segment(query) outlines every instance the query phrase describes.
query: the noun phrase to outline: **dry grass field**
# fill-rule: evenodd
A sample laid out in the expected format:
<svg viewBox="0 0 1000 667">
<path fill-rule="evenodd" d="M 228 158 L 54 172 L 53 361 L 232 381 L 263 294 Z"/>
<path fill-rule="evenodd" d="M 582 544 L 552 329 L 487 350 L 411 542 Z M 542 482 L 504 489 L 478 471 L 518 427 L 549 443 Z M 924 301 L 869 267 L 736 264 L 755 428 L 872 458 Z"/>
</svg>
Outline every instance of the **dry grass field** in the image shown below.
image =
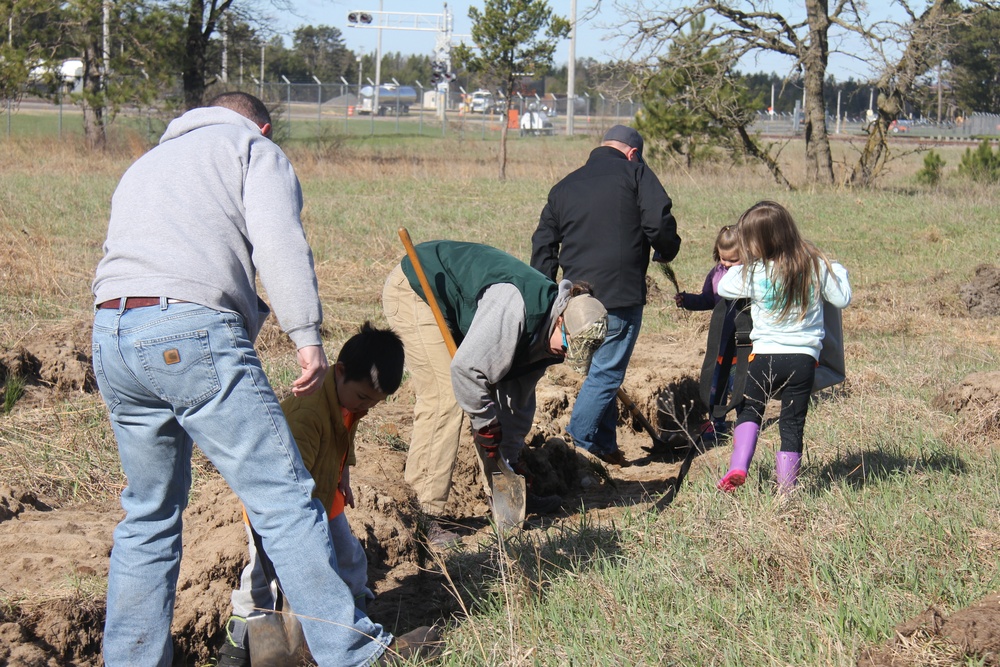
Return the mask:
<svg viewBox="0 0 1000 667">
<path fill-rule="evenodd" d="M 759 199 L 773 198 L 789 206 L 805 235 L 850 269 L 855 301 L 843 314 L 849 379 L 839 390 L 816 400 L 807 423 L 802 489 L 784 501 L 772 489 L 776 429 L 765 429 L 746 487 L 725 497 L 714 486 L 730 455 L 724 444 L 700 454 L 676 499 L 669 490 L 678 466 L 643 455 L 650 438 L 624 417 L 618 429 L 625 453 L 646 465 L 611 469 L 567 448 L 561 437 L 581 378 L 556 366 L 539 386 L 539 410 L 529 449 L 533 469 L 568 502 L 558 517 L 531 517 L 523 533 L 499 545 L 487 522 L 471 456 L 460 459 L 451 511 L 464 538 L 462 548 L 435 554 L 420 544 L 420 523 L 401 478 L 412 413 L 412 392 L 407 386 L 363 422 L 354 482 L 360 506 L 348 516 L 368 550 L 376 598 L 370 615 L 397 633 L 433 621 L 444 625 L 449 647 L 441 665 L 1000 665 L 1000 510 L 998 274 L 1000 202 L 995 187 L 971 184 L 954 174 L 964 147 L 937 147 L 948 164 L 940 187 L 918 186 L 914 177 L 923 157 L 901 141 L 891 173 L 876 191 L 809 188 L 783 192 L 756 166 L 653 164 L 672 197 L 684 244 L 674 267 L 683 290 L 698 290 L 712 264 L 711 245 L 717 230 Z M 148 147 L 141 139 L 123 140 L 105 155 L 93 155 L 74 142 L 0 139 L 0 366 L 0 664 L 98 666 L 108 552 L 123 484 L 113 436 L 90 370 L 91 277 L 101 254 L 111 194 L 124 169 Z M 507 181 L 495 181 L 497 145 L 457 133 L 446 138 L 377 137 L 288 146 L 305 194 L 304 223 L 315 254 L 329 355 L 366 319 L 384 323 L 379 302 L 383 281 L 403 253 L 396 229 L 405 225 L 416 242 L 439 238 L 485 242 L 528 260 L 531 235 L 550 186 L 585 160 L 594 137 L 512 139 Z M 208 462 L 195 453 L 196 484 L 186 519 L 184 556 L 174 626 L 178 665 L 203 665 L 213 653 L 245 550 L 238 504 Z M 687 396 L 704 354 L 708 315 L 677 310 L 668 280 L 651 270 L 650 303 L 625 385 L 646 415 L 658 421 L 657 398 Z M 272 321 L 257 342 L 273 385 L 282 396 L 295 374 L 293 349 Z M 802 184 L 800 143 L 790 142 L 781 153 L 790 180 Z M 854 158 L 850 142 L 835 144 L 840 169 Z"/>
</svg>

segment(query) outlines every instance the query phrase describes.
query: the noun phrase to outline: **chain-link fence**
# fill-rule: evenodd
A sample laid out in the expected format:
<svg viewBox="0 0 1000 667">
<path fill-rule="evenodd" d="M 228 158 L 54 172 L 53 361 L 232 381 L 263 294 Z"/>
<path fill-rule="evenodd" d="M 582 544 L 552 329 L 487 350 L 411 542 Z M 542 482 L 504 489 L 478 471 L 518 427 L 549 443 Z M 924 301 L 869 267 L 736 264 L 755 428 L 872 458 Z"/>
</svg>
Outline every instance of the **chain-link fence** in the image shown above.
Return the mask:
<svg viewBox="0 0 1000 667">
<path fill-rule="evenodd" d="M 949 140 L 967 140 L 976 138 L 1000 136 L 1000 115 L 984 113 L 972 113 L 967 118 L 959 117 L 954 120 L 938 122 L 927 119 L 901 119 L 890 125 L 890 131 L 894 136 Z M 803 117 L 801 112 L 773 113 L 760 111 L 752 129 L 765 135 L 794 136 L 804 133 Z M 826 121 L 828 132 L 835 137 L 839 135 L 867 135 L 872 121 L 868 114 L 860 116 L 827 116 Z"/>
<path fill-rule="evenodd" d="M 338 83 L 258 83 L 227 86 L 260 96 L 272 110 L 277 140 L 322 140 L 335 135 L 407 134 L 412 135 L 445 136 L 451 133 L 487 137 L 498 136 L 504 122 L 516 137 L 572 133 L 597 135 L 615 123 L 630 124 L 641 110 L 640 103 L 629 98 L 581 95 L 575 98 L 572 129 L 568 122 L 568 98 L 564 95 L 515 95 L 506 120 L 501 113 L 502 99 L 498 93 L 483 90 L 464 91 L 453 85 L 449 88 L 426 87 L 419 82 L 401 84 L 394 81 L 378 86 L 342 81 Z M 67 93 L 53 99 L 29 98 L 16 104 L 1 100 L 4 117 L 0 132 L 6 136 L 79 134 L 83 130 L 74 96 Z M 899 120 L 890 128 L 894 135 L 946 139 L 965 139 L 1000 136 L 1000 115 L 976 113 L 940 124 L 926 120 Z M 159 107 L 122 109 L 110 129 L 111 135 L 123 131 L 146 133 L 152 141 L 158 137 L 169 120 L 179 114 L 181 90 L 165 91 Z M 765 135 L 794 136 L 804 133 L 801 111 L 790 113 L 769 113 L 762 111 L 752 129 Z M 871 122 L 869 117 L 827 116 L 827 128 L 832 136 L 866 135 Z"/>
<path fill-rule="evenodd" d="M 502 113 L 502 97 L 492 92 L 426 87 L 417 81 L 412 84 L 385 83 L 376 90 L 372 85 L 341 83 L 255 83 L 251 85 L 229 85 L 228 89 L 240 89 L 259 96 L 271 109 L 277 138 L 308 141 L 339 135 L 411 134 L 443 137 L 452 132 L 488 136 L 498 135 L 504 121 L 516 136 L 566 134 L 569 130 L 567 121 L 568 101 L 566 96 L 515 96 L 506 120 Z M 6 136 L 79 134 L 82 130 L 79 107 L 70 93 L 56 99 L 26 98 L 17 103 L 0 101 L 4 115 L 2 131 Z M 599 133 L 614 123 L 630 123 L 641 108 L 637 101 L 603 96 L 578 96 L 574 106 L 573 133 Z M 123 130 L 145 132 L 153 139 L 159 136 L 167 122 L 179 113 L 181 91 L 171 91 L 164 94 L 161 106 L 147 109 L 127 108 L 120 111 L 110 129 L 112 133 Z"/>
</svg>

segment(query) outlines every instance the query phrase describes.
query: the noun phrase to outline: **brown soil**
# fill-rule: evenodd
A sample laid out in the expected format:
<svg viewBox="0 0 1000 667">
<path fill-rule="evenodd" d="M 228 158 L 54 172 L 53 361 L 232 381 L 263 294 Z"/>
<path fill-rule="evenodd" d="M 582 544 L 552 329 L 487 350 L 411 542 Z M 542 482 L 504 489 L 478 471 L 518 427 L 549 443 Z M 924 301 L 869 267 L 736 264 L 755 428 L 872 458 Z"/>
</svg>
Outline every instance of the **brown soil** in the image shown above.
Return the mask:
<svg viewBox="0 0 1000 667">
<path fill-rule="evenodd" d="M 974 277 L 970 283 L 961 287 L 958 295 L 973 317 L 981 317 L 994 316 L 1000 314 L 1000 267 L 985 264 L 978 266 L 975 270 Z"/>
<path fill-rule="evenodd" d="M 63 507 L 14 488 L 0 486 L 0 599 L 17 603 L 0 606 L 0 663 L 14 667 L 99 666 L 104 593 L 113 530 L 122 513 L 114 500 Z M 397 633 L 459 615 L 465 602 L 455 599 L 440 563 L 421 541 L 422 520 L 402 479 L 405 454 L 399 444 L 407 442 L 412 422 L 412 391 L 405 383 L 394 402 L 379 405 L 361 425 L 357 446 L 359 464 L 351 471 L 357 506 L 347 514 L 370 559 L 370 580 L 378 598 L 369 606 L 370 617 Z M 560 494 L 570 509 L 555 517 L 528 516 L 526 531 L 536 530 L 554 521 L 573 521 L 582 506 L 599 516 L 626 506 L 663 501 L 677 471 L 678 464 L 645 452 L 653 439 L 624 414 L 619 429 L 620 447 L 637 465 L 626 468 L 608 467 L 566 444 L 563 434 L 581 378 L 570 370 L 554 366 L 538 386 L 538 412 L 525 455 L 538 494 Z M 184 549 L 173 628 L 178 665 L 199 665 L 215 654 L 229 609 L 229 596 L 244 563 L 246 548 L 238 500 L 216 473 L 199 483 L 185 516 Z M 659 426 L 674 430 L 675 441 L 687 442 L 679 424 L 659 408 L 671 403 L 684 424 L 694 428 L 704 417 L 697 395 L 696 379 L 704 343 L 642 337 L 625 386 L 642 413 Z M 95 391 L 89 352 L 89 330 L 82 322 L 57 326 L 0 358 L 0 380 L 15 375 L 25 379 L 25 393 L 17 407 L 51 405 L 73 393 Z M 463 553 L 476 554 L 478 542 L 493 539 L 471 438 L 459 457 L 448 512 L 463 540 Z M 260 342 L 284 354 L 280 339 L 265 331 Z"/>
<path fill-rule="evenodd" d="M 979 660 L 974 664 L 993 666 L 1000 664 L 1000 594 L 994 593 L 972 605 L 948 616 L 933 606 L 920 615 L 902 623 L 895 628 L 896 639 L 886 646 L 864 652 L 858 662 L 858 667 L 917 667 L 932 664 L 970 664 L 966 657 L 973 656 Z M 942 661 L 942 655 L 953 658 L 948 662 Z M 929 661 L 931 655 L 936 656 L 936 660 Z"/>
<path fill-rule="evenodd" d="M 991 371 L 971 374 L 955 386 L 947 389 L 935 398 L 933 405 L 937 409 L 956 414 L 959 419 L 959 431 L 986 434 L 997 433 L 1000 429 L 1000 372 Z"/>
</svg>

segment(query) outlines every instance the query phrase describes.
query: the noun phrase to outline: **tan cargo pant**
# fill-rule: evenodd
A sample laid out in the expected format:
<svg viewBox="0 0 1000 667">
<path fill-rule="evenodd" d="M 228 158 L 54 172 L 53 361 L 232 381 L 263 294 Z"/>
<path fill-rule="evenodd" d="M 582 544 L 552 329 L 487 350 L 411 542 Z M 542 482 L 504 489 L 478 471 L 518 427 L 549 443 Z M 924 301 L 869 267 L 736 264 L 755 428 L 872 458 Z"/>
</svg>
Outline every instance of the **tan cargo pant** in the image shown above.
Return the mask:
<svg viewBox="0 0 1000 667">
<path fill-rule="evenodd" d="M 448 499 L 462 433 L 464 413 L 457 403 L 453 392 L 450 370 L 451 357 L 430 307 L 411 288 L 401 268 L 398 264 L 388 277 L 383 290 L 382 303 L 387 321 L 403 341 L 407 369 L 410 373 L 416 399 L 413 430 L 405 467 L 404 479 L 414 491 L 423 511 L 433 516 L 443 514 Z"/>
</svg>

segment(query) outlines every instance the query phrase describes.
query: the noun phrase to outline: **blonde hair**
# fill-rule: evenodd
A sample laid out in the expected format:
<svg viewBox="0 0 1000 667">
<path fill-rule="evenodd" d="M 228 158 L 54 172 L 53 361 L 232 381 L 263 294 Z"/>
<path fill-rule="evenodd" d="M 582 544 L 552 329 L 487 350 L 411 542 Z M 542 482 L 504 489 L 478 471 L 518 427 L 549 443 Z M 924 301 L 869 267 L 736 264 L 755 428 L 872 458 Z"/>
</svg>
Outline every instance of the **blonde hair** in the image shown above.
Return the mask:
<svg viewBox="0 0 1000 667">
<path fill-rule="evenodd" d="M 773 303 L 777 306 L 779 319 L 784 319 L 797 309 L 799 319 L 803 318 L 814 292 L 819 293 L 820 261 L 825 263 L 831 271 L 829 259 L 811 243 L 802 238 L 790 213 L 781 205 L 772 201 L 764 200 L 755 204 L 742 214 L 737 224 L 741 260 L 748 266 L 757 261 L 762 262 L 775 291 Z M 770 269 L 766 265 L 767 261 L 771 263 Z"/>
<path fill-rule="evenodd" d="M 739 244 L 739 237 L 737 231 L 737 224 L 723 226 L 719 231 L 713 249 L 713 258 L 717 263 L 721 261 L 721 253 L 730 250 L 738 250 Z"/>
</svg>

